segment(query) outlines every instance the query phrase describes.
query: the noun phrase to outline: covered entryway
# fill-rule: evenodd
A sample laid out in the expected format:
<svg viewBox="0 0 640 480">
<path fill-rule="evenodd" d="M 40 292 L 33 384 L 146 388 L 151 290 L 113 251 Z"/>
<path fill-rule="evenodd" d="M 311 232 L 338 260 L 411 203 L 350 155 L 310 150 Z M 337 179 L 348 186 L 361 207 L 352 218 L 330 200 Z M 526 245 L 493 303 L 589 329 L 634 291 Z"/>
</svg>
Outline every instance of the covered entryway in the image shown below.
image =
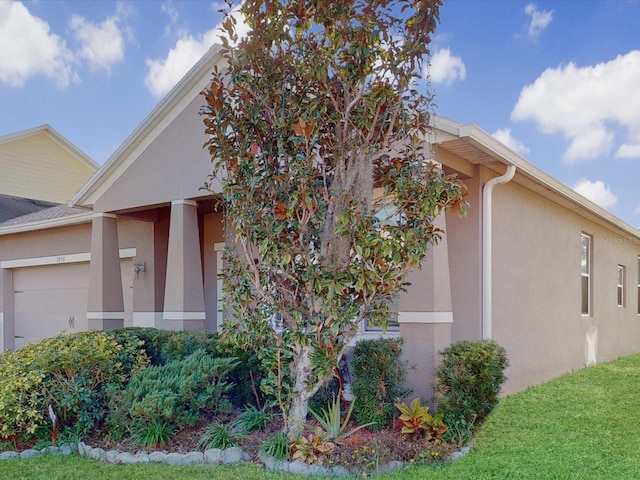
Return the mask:
<svg viewBox="0 0 640 480">
<path fill-rule="evenodd" d="M 14 328 L 15 335 L 14 348 L 19 349 L 28 344 L 63 333 L 70 333 L 88 330 L 87 317 L 89 262 L 83 262 L 19 268 L 13 270 Z M 121 268 L 125 314 L 125 326 L 131 326 L 133 305 L 133 278 L 131 258 L 121 259 Z"/>
</svg>

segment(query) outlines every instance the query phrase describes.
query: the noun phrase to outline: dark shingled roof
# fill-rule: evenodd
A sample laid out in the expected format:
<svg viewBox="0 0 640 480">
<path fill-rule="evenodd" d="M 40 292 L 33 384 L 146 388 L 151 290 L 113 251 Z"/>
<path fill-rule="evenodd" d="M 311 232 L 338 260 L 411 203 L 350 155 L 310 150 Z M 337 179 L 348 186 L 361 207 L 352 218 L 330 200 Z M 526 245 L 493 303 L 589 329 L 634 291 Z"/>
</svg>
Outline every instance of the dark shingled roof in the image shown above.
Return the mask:
<svg viewBox="0 0 640 480">
<path fill-rule="evenodd" d="M 49 202 L 0 194 L 0 223 L 4 222 L 8 220 L 36 212 L 56 206 L 57 204 Z"/>
<path fill-rule="evenodd" d="M 61 218 L 86 213 L 90 210 L 74 207 L 69 207 L 65 205 L 60 205 L 50 204 L 49 206 L 34 212 L 4 221 L 0 221 L 0 228 L 9 226 L 13 226 Z M 2 198 L 0 198 L 0 209 L 3 207 Z M 40 202 L 44 204 L 48 202 Z"/>
</svg>

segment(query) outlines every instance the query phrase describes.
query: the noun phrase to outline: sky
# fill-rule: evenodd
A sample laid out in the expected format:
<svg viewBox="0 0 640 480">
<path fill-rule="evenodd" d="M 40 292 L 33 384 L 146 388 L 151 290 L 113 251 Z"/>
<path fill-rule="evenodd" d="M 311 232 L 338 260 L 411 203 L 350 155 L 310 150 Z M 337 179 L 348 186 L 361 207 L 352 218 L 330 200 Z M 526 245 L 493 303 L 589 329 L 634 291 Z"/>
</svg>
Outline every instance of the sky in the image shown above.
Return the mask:
<svg viewBox="0 0 640 480">
<path fill-rule="evenodd" d="M 529 161 L 631 225 L 640 226 L 640 18 L 640 0 L 564 0 L 531 2 L 514 0 L 445 0 L 431 47 L 430 67 L 425 70 L 424 85 L 427 89 L 427 77 L 437 105 L 435 113 L 464 124 L 474 124 L 501 140 Z M 0 136 L 48 124 L 100 165 L 104 163 L 217 38 L 222 2 L 199 0 L 130 1 L 0 0 Z"/>
</svg>

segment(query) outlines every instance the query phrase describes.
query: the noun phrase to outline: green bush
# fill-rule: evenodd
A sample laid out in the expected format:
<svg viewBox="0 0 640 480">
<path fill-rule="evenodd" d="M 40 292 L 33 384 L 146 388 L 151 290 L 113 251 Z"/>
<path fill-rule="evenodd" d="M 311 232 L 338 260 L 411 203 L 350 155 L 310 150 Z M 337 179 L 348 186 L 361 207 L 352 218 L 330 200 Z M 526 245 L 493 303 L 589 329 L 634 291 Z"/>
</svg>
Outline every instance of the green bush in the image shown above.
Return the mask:
<svg viewBox="0 0 640 480">
<path fill-rule="evenodd" d="M 17 351 L 4 352 L 0 357 L 0 439 L 20 435 L 33 435 L 39 430 L 51 430 L 47 409 L 48 405 L 52 406 L 57 416 L 61 430 L 72 428 L 78 432 L 85 432 L 104 419 L 107 385 L 123 385 L 134 372 L 148 365 L 148 357 L 135 341 L 119 342 L 108 332 L 80 332 L 69 335 L 61 335 L 29 345 Z"/>
<path fill-rule="evenodd" d="M 402 385 L 406 375 L 406 362 L 401 361 L 402 339 L 381 338 L 374 340 L 364 340 L 357 343 L 354 348 L 351 369 L 353 379 L 351 388 L 355 398 L 355 413 L 358 424 L 376 423 L 371 428 L 383 428 L 392 420 L 395 414 L 395 403 L 410 392 Z"/>
<path fill-rule="evenodd" d="M 237 359 L 214 357 L 201 350 L 197 351 L 183 359 L 171 361 L 163 365 L 149 367 L 134 374 L 125 389 L 120 391 L 110 391 L 108 427 L 121 434 L 124 426 L 129 432 L 138 431 L 145 425 L 153 421 L 163 421 L 168 425 L 182 426 L 193 425 L 200 416 L 214 414 L 227 408 L 226 395 L 232 385 L 227 382 L 227 375 L 237 364 Z"/>
<path fill-rule="evenodd" d="M 454 430 L 461 425 L 473 425 L 483 421 L 497 403 L 501 387 L 506 379 L 504 372 L 508 365 L 508 361 L 505 350 L 494 341 L 461 341 L 452 344 L 441 352 L 442 361 L 436 370 L 434 386 L 436 402 L 440 412 L 444 414 L 445 423 Z"/>
<path fill-rule="evenodd" d="M 210 331 L 171 331 L 152 328 L 130 327 L 113 331 L 117 338 L 131 338 L 141 342 L 151 361 L 151 365 L 163 365 L 170 361 L 183 359 L 198 350 L 204 350 L 207 354 L 217 357 L 234 357 L 239 359 L 238 364 L 229 373 L 228 377 L 233 386 L 229 393 L 229 397 L 235 407 L 240 407 L 250 404 L 255 406 L 264 404 L 264 398 L 259 391 L 259 385 L 264 375 L 261 370 L 260 363 L 255 353 L 232 346 L 222 340 L 218 333 Z M 257 393 L 258 401 L 254 398 Z"/>
<path fill-rule="evenodd" d="M 171 336 L 175 335 L 175 331 L 164 330 L 148 327 L 129 327 L 113 330 L 110 332 L 119 342 L 128 341 L 140 342 L 141 347 L 146 353 L 149 358 L 151 365 L 161 365 L 166 363 L 163 352 L 167 343 Z"/>
</svg>

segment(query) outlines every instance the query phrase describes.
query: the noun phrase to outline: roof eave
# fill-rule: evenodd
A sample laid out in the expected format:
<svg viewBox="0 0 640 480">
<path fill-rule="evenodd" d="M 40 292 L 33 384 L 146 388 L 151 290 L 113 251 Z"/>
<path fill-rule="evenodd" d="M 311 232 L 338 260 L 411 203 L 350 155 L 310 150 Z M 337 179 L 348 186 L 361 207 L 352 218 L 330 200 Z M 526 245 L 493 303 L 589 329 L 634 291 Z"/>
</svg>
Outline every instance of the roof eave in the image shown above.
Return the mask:
<svg viewBox="0 0 640 480">
<path fill-rule="evenodd" d="M 93 217 L 93 212 L 83 213 L 59 218 L 44 220 L 40 221 L 8 226 L 4 227 L 0 227 L 0 236 L 48 229 L 82 224 L 91 222 Z"/>
<path fill-rule="evenodd" d="M 512 150 L 487 132 L 475 125 L 463 125 L 437 116 L 434 122 L 435 128 L 439 129 L 465 140 L 487 154 L 494 160 L 506 166 L 511 165 L 516 166 L 518 173 L 527 177 L 536 183 L 558 195 L 576 206 L 576 211 L 583 210 L 588 214 L 630 235 L 640 239 L 640 231 L 604 209 L 551 176 Z"/>
</svg>

